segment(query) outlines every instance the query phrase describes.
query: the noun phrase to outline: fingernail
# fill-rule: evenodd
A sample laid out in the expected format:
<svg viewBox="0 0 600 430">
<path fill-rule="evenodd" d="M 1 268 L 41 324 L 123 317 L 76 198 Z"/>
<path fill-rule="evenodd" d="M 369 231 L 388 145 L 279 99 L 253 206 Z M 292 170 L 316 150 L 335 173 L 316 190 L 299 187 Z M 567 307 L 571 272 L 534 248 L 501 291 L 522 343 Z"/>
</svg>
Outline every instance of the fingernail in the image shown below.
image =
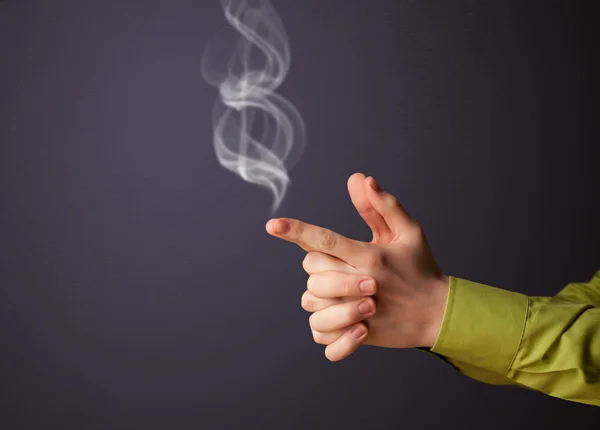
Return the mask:
<svg viewBox="0 0 600 430">
<path fill-rule="evenodd" d="M 373 307 L 370 301 L 371 300 L 365 300 L 359 304 L 358 309 L 361 314 L 366 314 L 370 313 L 373 309 Z"/>
<path fill-rule="evenodd" d="M 359 324 L 352 329 L 352 333 L 356 338 L 360 338 L 361 337 L 366 333 L 366 329 L 364 325 L 360 324 Z"/>
<path fill-rule="evenodd" d="M 367 279 L 360 282 L 359 287 L 360 290 L 365 293 L 373 293 L 375 290 L 375 284 L 374 280 L 370 279 Z"/>
<path fill-rule="evenodd" d="M 380 193 L 381 189 L 373 177 L 371 177 L 370 185 L 373 190 Z"/>
<path fill-rule="evenodd" d="M 291 227 L 291 226 L 288 222 L 281 220 L 280 220 L 276 223 L 275 228 L 275 233 L 280 234 L 284 234 L 290 231 Z"/>
</svg>

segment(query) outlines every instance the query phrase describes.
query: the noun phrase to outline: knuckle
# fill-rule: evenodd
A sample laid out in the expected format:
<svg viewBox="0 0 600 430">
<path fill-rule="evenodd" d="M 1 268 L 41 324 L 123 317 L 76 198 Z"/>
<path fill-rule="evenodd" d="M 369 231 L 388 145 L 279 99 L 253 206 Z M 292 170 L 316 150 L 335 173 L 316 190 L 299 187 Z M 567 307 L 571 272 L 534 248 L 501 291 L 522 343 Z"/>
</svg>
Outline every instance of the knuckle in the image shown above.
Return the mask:
<svg viewBox="0 0 600 430">
<path fill-rule="evenodd" d="M 414 228 L 414 233 L 417 238 L 422 239 L 426 236 L 424 228 L 420 223 L 416 222 L 415 221 Z"/>
<path fill-rule="evenodd" d="M 304 230 L 304 226 L 302 222 L 299 222 L 295 220 L 286 219 L 286 220 L 290 225 L 291 226 L 290 231 L 286 235 L 292 238 L 296 238 L 301 237 Z"/>
<path fill-rule="evenodd" d="M 301 306 L 304 310 L 309 311 L 310 311 L 312 303 L 308 294 L 308 291 L 305 291 L 301 299 Z"/>
<path fill-rule="evenodd" d="M 310 272 L 312 267 L 314 267 L 315 263 L 315 260 L 317 256 L 312 252 L 308 252 L 310 253 L 307 253 L 302 262 L 302 266 L 303 268 L 306 272 Z"/>
<path fill-rule="evenodd" d="M 358 289 L 358 285 L 357 280 L 355 276 L 343 276 L 340 282 L 339 288 L 341 296 L 351 296 L 355 295 Z"/>
<path fill-rule="evenodd" d="M 417 221 L 413 219 L 411 219 L 408 224 L 408 231 L 414 234 L 420 233 L 423 229 L 422 225 Z"/>
<path fill-rule="evenodd" d="M 389 206 L 393 208 L 396 208 L 400 206 L 400 202 L 396 196 L 389 193 L 385 193 L 384 198 L 385 203 Z"/>
<path fill-rule="evenodd" d="M 309 318 L 309 326 L 312 328 L 310 329 L 317 330 L 318 328 L 318 318 L 316 313 L 313 313 Z"/>
<path fill-rule="evenodd" d="M 383 254 L 378 248 L 373 248 L 365 255 L 363 263 L 366 269 L 370 271 L 374 271 L 381 267 L 383 263 Z"/>
<path fill-rule="evenodd" d="M 325 250 L 329 250 L 335 247 L 336 242 L 336 238 L 335 234 L 331 231 L 327 230 L 325 230 L 320 233 L 319 242 L 319 248 Z"/>
<path fill-rule="evenodd" d="M 327 336 L 323 333 L 313 330 L 312 333 L 314 342 L 318 344 L 325 345 L 327 344 Z"/>
<path fill-rule="evenodd" d="M 316 280 L 314 274 L 309 276 L 306 283 L 307 289 L 310 292 L 314 292 L 314 286 Z"/>
<path fill-rule="evenodd" d="M 321 297 L 326 296 L 327 290 L 327 285 L 324 281 L 328 275 L 324 272 L 319 273 L 315 273 L 309 276 L 307 283 L 307 290 L 313 295 L 317 297 Z"/>
<path fill-rule="evenodd" d="M 309 254 L 307 254 L 302 261 L 302 267 L 306 273 L 307 272 L 309 271 L 308 267 L 309 259 Z"/>
<path fill-rule="evenodd" d="M 419 243 L 424 240 L 425 236 L 425 231 L 421 224 L 415 221 L 411 223 L 410 227 L 406 230 L 406 240 L 410 243 L 408 244 L 414 245 Z"/>
</svg>

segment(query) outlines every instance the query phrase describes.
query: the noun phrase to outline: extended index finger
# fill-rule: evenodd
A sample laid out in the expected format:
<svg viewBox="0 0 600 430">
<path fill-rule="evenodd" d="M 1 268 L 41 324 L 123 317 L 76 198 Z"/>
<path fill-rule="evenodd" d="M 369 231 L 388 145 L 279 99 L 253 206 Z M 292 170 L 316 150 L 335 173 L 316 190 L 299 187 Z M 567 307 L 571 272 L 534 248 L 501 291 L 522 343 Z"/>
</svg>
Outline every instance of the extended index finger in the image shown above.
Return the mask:
<svg viewBox="0 0 600 430">
<path fill-rule="evenodd" d="M 350 239 L 331 230 L 297 220 L 288 218 L 270 219 L 266 225 L 266 229 L 269 234 L 282 239 L 296 244 L 307 252 L 316 251 L 331 255 L 340 259 L 350 264 L 357 259 L 357 254 L 364 249 L 363 243 Z"/>
</svg>

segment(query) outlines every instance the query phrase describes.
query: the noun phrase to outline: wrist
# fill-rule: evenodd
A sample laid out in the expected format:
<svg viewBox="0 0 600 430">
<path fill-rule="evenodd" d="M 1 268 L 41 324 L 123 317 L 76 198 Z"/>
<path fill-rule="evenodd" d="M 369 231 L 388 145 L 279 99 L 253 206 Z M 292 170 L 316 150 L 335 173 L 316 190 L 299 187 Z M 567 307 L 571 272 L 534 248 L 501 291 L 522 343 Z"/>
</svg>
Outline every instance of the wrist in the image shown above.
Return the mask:
<svg viewBox="0 0 600 430">
<path fill-rule="evenodd" d="M 431 290 L 432 292 L 430 297 L 431 301 L 428 307 L 428 314 L 427 321 L 422 339 L 422 347 L 432 348 L 434 345 L 439 335 L 441 329 L 447 303 L 449 291 L 450 278 L 447 276 L 442 274 L 439 279 L 436 280 Z"/>
</svg>

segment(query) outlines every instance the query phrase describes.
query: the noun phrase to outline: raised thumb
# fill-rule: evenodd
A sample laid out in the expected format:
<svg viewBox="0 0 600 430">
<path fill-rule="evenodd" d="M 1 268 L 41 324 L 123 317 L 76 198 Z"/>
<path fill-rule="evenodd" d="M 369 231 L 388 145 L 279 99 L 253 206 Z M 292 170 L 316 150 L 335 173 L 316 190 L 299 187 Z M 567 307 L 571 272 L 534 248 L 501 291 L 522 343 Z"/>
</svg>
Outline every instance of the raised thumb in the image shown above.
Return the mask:
<svg viewBox="0 0 600 430">
<path fill-rule="evenodd" d="M 373 235 L 373 242 L 384 242 L 392 237 L 391 232 L 387 224 L 383 218 L 373 206 L 367 196 L 368 188 L 366 184 L 366 177 L 361 173 L 354 173 L 348 180 L 347 187 L 352 202 L 359 214 L 372 231 Z"/>
<path fill-rule="evenodd" d="M 400 203 L 396 197 L 382 190 L 372 176 L 366 179 L 367 190 L 366 194 L 369 201 L 373 207 L 382 217 L 395 237 L 410 228 L 414 221 L 405 209 Z"/>
</svg>

